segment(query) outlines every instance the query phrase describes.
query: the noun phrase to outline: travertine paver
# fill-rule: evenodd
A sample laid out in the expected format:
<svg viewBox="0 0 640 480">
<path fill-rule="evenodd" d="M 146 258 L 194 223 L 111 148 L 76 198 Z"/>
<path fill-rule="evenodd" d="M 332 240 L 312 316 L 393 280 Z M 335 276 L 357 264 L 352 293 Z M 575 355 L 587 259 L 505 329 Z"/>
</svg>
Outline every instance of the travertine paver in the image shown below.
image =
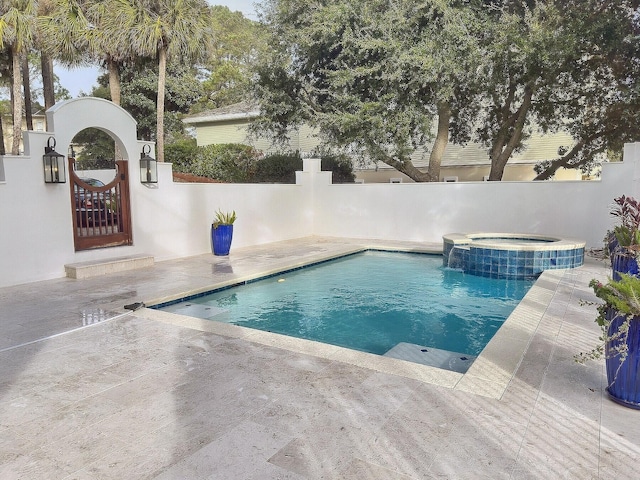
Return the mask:
<svg viewBox="0 0 640 480">
<path fill-rule="evenodd" d="M 640 449 L 639 412 L 616 405 L 605 396 L 602 362 L 576 365 L 572 355 L 588 348 L 598 338 L 594 307 L 582 304 L 582 299 L 594 299 L 587 282 L 594 276 L 607 277 L 603 265 L 592 260 L 579 269 L 563 272 L 527 305 L 529 314 L 538 317 L 532 325 L 525 316 L 520 319 L 523 329 L 536 328 L 501 397 L 493 398 L 397 374 L 372 359 L 369 369 L 362 357 L 343 362 L 337 353 L 325 356 L 321 347 L 302 352 L 294 342 L 256 343 L 250 334 L 230 335 L 211 332 L 196 321 L 189 326 L 154 319 L 143 310 L 127 314 L 122 307 L 127 303 L 165 298 L 306 259 L 334 255 L 370 241 L 311 238 L 233 251 L 229 258 L 204 256 L 157 263 L 151 268 L 79 281 L 64 279 L 0 289 L 0 479 L 188 478 L 253 479 L 400 479 L 449 478 L 453 479 L 636 478 Z"/>
</svg>

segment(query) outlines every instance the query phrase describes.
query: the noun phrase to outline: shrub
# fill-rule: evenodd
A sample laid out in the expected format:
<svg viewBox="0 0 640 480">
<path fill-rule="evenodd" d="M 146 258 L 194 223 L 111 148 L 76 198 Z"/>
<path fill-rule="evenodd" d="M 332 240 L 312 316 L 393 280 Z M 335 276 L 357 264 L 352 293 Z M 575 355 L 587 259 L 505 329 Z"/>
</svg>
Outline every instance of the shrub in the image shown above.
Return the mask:
<svg viewBox="0 0 640 480">
<path fill-rule="evenodd" d="M 355 179 L 355 175 L 353 171 L 353 165 L 351 160 L 347 156 L 343 155 L 323 154 L 321 157 L 321 171 L 332 171 L 332 183 L 336 184 L 339 183 L 354 183 Z"/>
<path fill-rule="evenodd" d="M 190 173 L 197 175 L 216 179 L 224 182 L 235 183 L 242 183 L 251 182 L 253 177 L 256 163 L 262 154 L 259 151 L 250 146 L 239 144 L 219 144 L 215 145 L 210 145 L 198 148 L 198 152 L 192 166 Z"/>
<path fill-rule="evenodd" d="M 254 178 L 254 182 L 259 183 L 295 183 L 295 171 L 302 171 L 303 165 L 301 154 L 297 152 L 281 153 L 270 155 L 259 161 L 256 166 L 256 173 Z M 351 161 L 345 155 L 334 155 L 325 153 L 321 155 L 321 170 L 326 171 L 332 171 L 332 183 L 354 183 L 355 177 Z"/>
<path fill-rule="evenodd" d="M 174 164 L 174 171 L 182 173 L 189 173 L 197 176 L 210 178 L 229 183 L 277 183 L 294 184 L 296 180 L 295 171 L 302 171 L 303 165 L 302 157 L 299 152 L 285 152 L 268 155 L 263 158 L 261 152 L 250 146 L 241 144 L 220 144 L 197 147 L 194 140 L 181 140 L 168 146 L 166 159 Z M 332 179 L 333 183 L 353 183 L 355 178 L 351 161 L 345 156 L 325 153 L 320 155 L 321 159 L 321 170 L 333 172 Z"/>
<path fill-rule="evenodd" d="M 302 170 L 302 159 L 298 151 L 291 153 L 281 153 L 269 155 L 259 161 L 256 165 L 255 175 L 253 181 L 257 183 L 282 183 L 291 184 L 295 183 L 295 172 Z"/>
<path fill-rule="evenodd" d="M 184 138 L 186 139 L 181 139 L 165 146 L 165 160 L 168 162 L 173 164 L 173 170 L 177 172 L 186 173 L 192 173 L 191 171 L 192 165 L 198 153 L 198 147 L 195 138 Z"/>
</svg>

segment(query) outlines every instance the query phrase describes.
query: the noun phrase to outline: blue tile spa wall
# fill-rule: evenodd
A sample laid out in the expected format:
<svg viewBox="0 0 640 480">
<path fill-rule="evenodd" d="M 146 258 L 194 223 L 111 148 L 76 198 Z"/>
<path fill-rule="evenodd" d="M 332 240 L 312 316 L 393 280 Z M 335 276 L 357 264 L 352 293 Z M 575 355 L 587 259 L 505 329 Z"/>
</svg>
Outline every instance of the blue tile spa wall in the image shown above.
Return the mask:
<svg viewBox="0 0 640 480">
<path fill-rule="evenodd" d="M 564 250 L 508 250 L 493 248 L 478 248 L 467 245 L 456 247 L 449 243 L 445 243 L 443 251 L 443 266 L 462 269 L 465 273 L 494 278 L 534 278 L 540 275 L 543 270 L 573 268 L 584 264 L 584 247 Z"/>
</svg>

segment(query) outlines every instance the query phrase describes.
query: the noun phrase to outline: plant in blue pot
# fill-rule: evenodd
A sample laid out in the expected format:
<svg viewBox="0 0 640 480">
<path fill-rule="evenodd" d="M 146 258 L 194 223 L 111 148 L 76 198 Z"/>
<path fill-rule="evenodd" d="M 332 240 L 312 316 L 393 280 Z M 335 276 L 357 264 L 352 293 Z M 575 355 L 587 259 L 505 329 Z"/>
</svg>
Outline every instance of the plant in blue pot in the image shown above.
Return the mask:
<svg viewBox="0 0 640 480">
<path fill-rule="evenodd" d="M 640 278 L 622 273 L 619 281 L 611 280 L 607 284 L 594 279 L 590 284 L 596 296 L 603 301 L 597 308 L 596 322 L 601 328 L 603 333 L 601 337 L 602 343 L 591 351 L 577 355 L 576 360 L 582 363 L 590 359 L 605 358 L 608 384 L 607 391 L 611 399 L 630 408 L 640 409 Z"/>
<path fill-rule="evenodd" d="M 612 216 L 618 218 L 620 223 L 613 228 L 613 235 L 616 241 L 611 240 L 615 245 L 611 254 L 612 272 L 613 280 L 620 280 L 620 274 L 625 273 L 632 275 L 637 276 L 639 271 L 638 264 L 638 255 L 640 252 L 640 203 L 632 197 L 628 197 L 624 195 L 613 200 L 615 203 L 611 211 Z"/>
<path fill-rule="evenodd" d="M 214 255 L 225 256 L 229 254 L 231 244 L 233 235 L 233 225 L 236 219 L 236 212 L 223 212 L 219 209 L 215 215 L 211 229 L 212 247 Z"/>
</svg>

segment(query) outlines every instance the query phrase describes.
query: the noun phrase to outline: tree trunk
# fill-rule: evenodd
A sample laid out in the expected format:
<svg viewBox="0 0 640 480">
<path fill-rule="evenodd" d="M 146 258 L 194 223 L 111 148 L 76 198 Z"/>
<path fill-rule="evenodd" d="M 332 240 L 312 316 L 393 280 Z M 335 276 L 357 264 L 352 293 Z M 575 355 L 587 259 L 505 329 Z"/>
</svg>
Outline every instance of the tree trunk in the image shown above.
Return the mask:
<svg viewBox="0 0 640 480">
<path fill-rule="evenodd" d="M 5 145 L 4 140 L 4 131 L 2 119 L 2 115 L 0 115 L 0 155 L 5 155 L 6 153 Z"/>
<path fill-rule="evenodd" d="M 515 115 L 512 115 L 501 127 L 501 131 L 494 142 L 494 145 L 491 152 L 491 168 L 489 177 L 489 181 L 501 181 L 503 176 L 506 165 L 514 150 L 518 145 L 522 138 L 522 134 L 527 116 L 532 102 L 533 90 L 528 85 L 525 89 L 523 101 Z M 514 129 L 509 137 L 508 133 L 511 129 L 512 124 Z"/>
<path fill-rule="evenodd" d="M 109 79 L 109 85 L 110 89 L 111 101 L 117 105 L 121 105 L 121 93 L 120 78 L 118 68 L 118 63 L 114 61 L 112 57 L 107 58 L 107 64 Z"/>
<path fill-rule="evenodd" d="M 439 181 L 442 158 L 444 154 L 448 142 L 450 122 L 452 116 L 450 106 L 448 102 L 438 102 L 438 128 L 436 138 L 430 154 L 428 172 L 429 181 L 434 182 L 438 182 Z"/>
<path fill-rule="evenodd" d="M 12 71 L 13 76 L 12 83 L 13 106 L 12 110 L 13 126 L 13 136 L 11 152 L 12 155 L 19 155 L 22 136 L 22 96 L 21 91 L 22 85 L 20 56 L 15 47 L 11 47 Z"/>
<path fill-rule="evenodd" d="M 410 160 L 400 161 L 391 158 L 387 158 L 382 161 L 388 165 L 394 168 L 400 172 L 406 175 L 416 182 L 427 182 L 431 181 L 429 173 L 421 171 L 416 167 L 413 164 Z"/>
<path fill-rule="evenodd" d="M 577 156 L 580 151 L 585 145 L 585 141 L 580 141 L 574 146 L 570 152 L 550 162 L 549 166 L 535 177 L 534 180 L 550 180 L 560 168 L 576 168 L 582 164 L 578 162 L 575 166 L 569 167 L 571 160 Z"/>
<path fill-rule="evenodd" d="M 21 55 L 22 82 L 23 86 L 24 98 L 24 109 L 26 121 L 26 129 L 32 131 L 33 131 L 33 121 L 32 102 L 30 88 L 30 84 L 29 65 L 27 53 L 23 55 Z"/>
<path fill-rule="evenodd" d="M 55 103 L 54 79 L 53 60 L 49 55 L 41 52 L 41 67 L 43 87 L 43 93 L 45 106 L 45 110 L 51 108 Z"/>
<path fill-rule="evenodd" d="M 158 90 L 157 95 L 157 132 L 156 136 L 157 154 L 157 162 L 164 162 L 164 108 L 165 94 L 166 72 L 166 57 L 167 53 L 164 47 L 159 50 Z"/>
</svg>

